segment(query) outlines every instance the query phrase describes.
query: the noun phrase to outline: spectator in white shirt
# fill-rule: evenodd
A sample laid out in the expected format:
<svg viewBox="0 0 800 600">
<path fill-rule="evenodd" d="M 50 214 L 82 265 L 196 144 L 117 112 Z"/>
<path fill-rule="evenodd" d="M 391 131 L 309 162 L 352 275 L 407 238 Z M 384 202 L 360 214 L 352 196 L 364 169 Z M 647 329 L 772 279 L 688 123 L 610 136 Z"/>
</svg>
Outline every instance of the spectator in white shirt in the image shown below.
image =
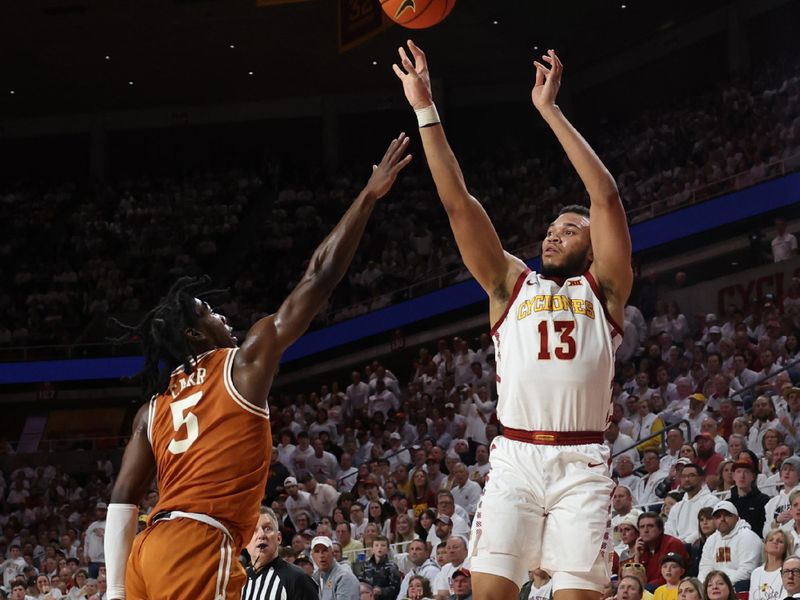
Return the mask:
<svg viewBox="0 0 800 600">
<path fill-rule="evenodd" d="M 664 529 L 665 533 L 678 538 L 686 544 L 691 544 L 699 537 L 698 524 L 698 512 L 705 507 L 714 507 L 719 500 L 708 488 L 704 482 L 704 470 L 693 462 L 683 467 L 680 477 L 681 488 L 684 492 L 683 498 L 671 508 Z"/>
<path fill-rule="evenodd" d="M 476 447 L 475 454 L 476 462 L 468 467 L 470 479 L 477 482 L 479 485 L 483 486 L 485 481 L 485 476 L 490 470 L 491 466 L 489 462 L 489 452 L 488 447 L 484 444 L 480 444 Z"/>
<path fill-rule="evenodd" d="M 352 455 L 345 451 L 341 456 L 339 463 L 340 465 L 340 471 L 337 480 L 337 487 L 340 492 L 348 492 L 352 490 L 358 478 L 358 469 L 353 466 L 353 462 Z"/>
<path fill-rule="evenodd" d="M 390 410 L 397 410 L 399 407 L 399 401 L 396 395 L 387 389 L 383 379 L 376 379 L 375 393 L 369 397 L 368 414 L 371 418 L 375 413 L 380 412 L 386 417 Z"/>
<path fill-rule="evenodd" d="M 289 469 L 296 478 L 301 478 L 309 473 L 306 462 L 314 453 L 314 449 L 310 445 L 308 433 L 303 431 L 297 435 L 297 445 L 292 453 L 290 461 L 291 465 Z"/>
<path fill-rule="evenodd" d="M 329 417 L 328 412 L 324 407 L 320 407 L 317 409 L 316 420 L 309 425 L 308 431 L 310 438 L 317 438 L 322 431 L 327 432 L 332 440 L 338 439 L 338 433 L 336 425 Z"/>
<path fill-rule="evenodd" d="M 351 379 L 352 383 L 345 389 L 346 402 L 344 407 L 344 411 L 347 416 L 352 415 L 354 411 L 359 411 L 365 409 L 368 403 L 370 394 L 370 386 L 361 380 L 361 372 L 355 371 L 351 375 Z"/>
<path fill-rule="evenodd" d="M 636 465 L 639 460 L 638 452 L 634 446 L 634 441 L 631 437 L 620 432 L 617 420 L 613 418 L 608 424 L 604 433 L 605 444 L 609 449 L 612 456 L 625 450 L 625 452 L 613 459 L 615 465 L 622 456 L 627 456 L 632 465 Z"/>
<path fill-rule="evenodd" d="M 748 581 L 753 570 L 761 563 L 762 553 L 762 542 L 760 537 L 751 530 L 749 523 L 739 517 L 738 511 L 730 501 L 721 501 L 714 506 L 713 515 L 717 529 L 706 541 L 703 549 L 699 567 L 698 578 L 704 581 L 710 571 L 719 570 L 727 574 L 734 585 Z"/>
<path fill-rule="evenodd" d="M 480 485 L 469 478 L 469 471 L 464 463 L 458 462 L 453 467 L 452 471 L 453 481 L 453 485 L 450 490 L 457 505 L 462 507 L 468 514 L 471 521 L 476 511 L 478 502 L 481 496 L 482 491 Z"/>
<path fill-rule="evenodd" d="M 309 457 L 305 459 L 305 466 L 307 470 L 317 481 L 324 482 L 330 480 L 335 480 L 339 477 L 340 468 L 339 463 L 333 454 L 324 450 L 324 443 L 320 438 L 316 438 L 313 443 L 313 452 Z"/>
<path fill-rule="evenodd" d="M 774 405 L 770 396 L 760 396 L 754 401 L 752 414 L 754 419 L 748 434 L 747 445 L 748 449 L 752 450 L 759 457 L 763 455 L 763 437 L 767 430 L 772 429 L 778 429 L 779 423 L 775 415 Z"/>
<path fill-rule="evenodd" d="M 762 534 L 766 536 L 772 529 L 776 529 L 785 525 L 793 520 L 793 516 L 791 508 L 790 496 L 800 482 L 800 456 L 791 456 L 783 460 L 780 471 L 780 480 L 784 487 L 765 505 L 765 522 Z"/>
<path fill-rule="evenodd" d="M 296 518 L 300 513 L 314 514 L 310 501 L 312 496 L 307 492 L 299 489 L 298 482 L 295 477 L 289 477 L 284 480 L 284 488 L 287 494 L 285 505 L 287 513 L 295 528 L 297 527 Z M 312 518 L 317 519 L 316 514 Z"/>
<path fill-rule="evenodd" d="M 95 512 L 96 520 L 90 524 L 85 533 L 84 548 L 84 558 L 88 564 L 88 573 L 91 578 L 96 578 L 99 573 L 99 568 L 105 564 L 104 547 L 104 533 L 106 525 L 107 504 L 104 502 L 97 502 Z"/>
<path fill-rule="evenodd" d="M 787 225 L 786 220 L 782 218 L 775 219 L 776 232 L 776 236 L 772 239 L 771 244 L 773 259 L 775 263 L 791 259 L 797 255 L 798 246 L 796 237 L 787 231 Z"/>
<path fill-rule="evenodd" d="M 640 310 L 636 307 L 629 304 L 624 309 L 624 320 L 630 322 L 635 326 L 638 333 L 638 339 L 639 345 L 643 345 L 647 337 L 647 324 Z"/>
<path fill-rule="evenodd" d="M 473 375 L 471 366 L 476 360 L 476 355 L 468 346 L 467 342 L 461 338 L 457 338 L 455 345 L 454 359 L 455 373 L 455 385 L 460 386 L 468 383 Z"/>
</svg>

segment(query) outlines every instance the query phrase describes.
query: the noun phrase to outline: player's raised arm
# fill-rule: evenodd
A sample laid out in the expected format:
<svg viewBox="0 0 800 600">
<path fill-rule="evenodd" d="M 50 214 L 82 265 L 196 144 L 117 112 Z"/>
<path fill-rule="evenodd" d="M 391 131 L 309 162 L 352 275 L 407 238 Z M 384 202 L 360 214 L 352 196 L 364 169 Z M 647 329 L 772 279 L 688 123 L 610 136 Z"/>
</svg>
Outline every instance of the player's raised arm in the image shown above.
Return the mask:
<svg viewBox="0 0 800 600">
<path fill-rule="evenodd" d="M 392 141 L 379 164 L 373 165 L 372 174 L 367 183 L 340 221 L 314 252 L 300 281 L 275 314 L 260 320 L 251 329 L 238 354 L 234 373 L 235 383 L 247 397 L 249 389 L 251 401 L 266 401 L 266 393 L 282 353 L 305 332 L 312 320 L 325 305 L 330 295 L 345 273 L 351 262 L 376 202 L 389 192 L 398 174 L 411 161 L 411 155 L 405 155 L 409 138 L 402 133 Z M 260 391 L 264 398 L 257 398 Z"/>
<path fill-rule="evenodd" d="M 626 216 L 615 181 L 589 144 L 565 117 L 555 102 L 563 72 L 563 65 L 554 51 L 550 50 L 542 57 L 549 67 L 535 60 L 536 80 L 532 93 L 532 102 L 555 134 L 586 188 L 590 198 L 590 225 L 593 256 L 591 270 L 599 282 L 607 298 L 609 310 L 618 323 L 623 323 L 623 310 L 631 289 L 633 277 L 631 266 L 631 241 Z"/>
<path fill-rule="evenodd" d="M 394 72 L 402 82 L 406 98 L 415 110 L 420 121 L 420 133 L 426 158 L 441 200 L 446 210 L 464 264 L 490 297 L 492 313 L 498 308 L 501 313 L 516 279 L 525 268 L 524 263 L 504 251 L 495 229 L 481 204 L 468 192 L 460 166 L 450 147 L 433 103 L 427 59 L 422 50 L 409 39 L 408 46 L 414 61 L 409 58 L 404 48 L 398 48 L 402 66 L 393 65 Z"/>
<path fill-rule="evenodd" d="M 134 419 L 132 434 L 124 453 L 119 474 L 115 482 L 107 514 L 104 538 L 104 548 L 107 568 L 108 598 L 112 600 L 121 600 L 125 598 L 125 569 L 136 532 L 138 513 L 138 505 L 155 474 L 156 468 L 155 461 L 147 433 L 148 409 L 150 405 L 146 404 L 139 409 Z"/>
</svg>

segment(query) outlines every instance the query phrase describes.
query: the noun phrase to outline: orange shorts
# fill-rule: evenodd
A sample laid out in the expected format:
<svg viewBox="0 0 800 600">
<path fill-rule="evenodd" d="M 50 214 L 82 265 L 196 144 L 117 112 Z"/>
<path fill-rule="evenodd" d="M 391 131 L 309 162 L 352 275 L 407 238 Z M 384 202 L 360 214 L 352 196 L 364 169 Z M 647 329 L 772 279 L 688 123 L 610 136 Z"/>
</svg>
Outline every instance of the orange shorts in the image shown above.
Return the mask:
<svg viewBox="0 0 800 600">
<path fill-rule="evenodd" d="M 184 600 L 189 598 L 200 600 L 239 600 L 246 575 L 239 561 L 239 548 L 221 531 L 207 524 L 187 518 L 158 521 L 135 537 L 127 565 L 125 584 L 127 600 Z"/>
</svg>

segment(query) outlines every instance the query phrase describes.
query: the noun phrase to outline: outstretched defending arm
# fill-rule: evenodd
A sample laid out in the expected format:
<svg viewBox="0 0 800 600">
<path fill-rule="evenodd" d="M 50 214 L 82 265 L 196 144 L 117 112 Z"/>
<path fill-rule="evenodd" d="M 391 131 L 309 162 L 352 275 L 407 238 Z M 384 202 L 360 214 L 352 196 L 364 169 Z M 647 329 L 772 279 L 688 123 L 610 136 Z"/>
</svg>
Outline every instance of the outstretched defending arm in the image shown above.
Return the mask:
<svg viewBox="0 0 800 600">
<path fill-rule="evenodd" d="M 447 213 L 464 264 L 490 297 L 490 311 L 494 322 L 502 313 L 517 276 L 526 268 L 522 261 L 505 252 L 494 227 L 480 203 L 469 194 L 460 166 L 450 147 L 434 107 L 426 55 L 410 39 L 407 44 L 415 61 L 410 60 L 404 48 L 398 48 L 402 66 L 393 65 L 394 71 L 403 84 L 405 94 L 410 104 L 425 121 L 420 121 L 420 133 L 426 158 L 442 203 Z"/>
<path fill-rule="evenodd" d="M 556 136 L 582 181 L 590 197 L 590 226 L 593 256 L 591 270 L 600 284 L 606 297 L 609 311 L 618 323 L 623 323 L 623 311 L 631 289 L 633 277 L 631 266 L 631 241 L 626 216 L 614 179 L 588 143 L 566 118 L 555 102 L 563 71 L 563 65 L 553 50 L 549 50 L 548 54 L 541 56 L 551 67 L 534 60 L 536 71 L 536 82 L 531 94 L 533 103 Z"/>
<path fill-rule="evenodd" d="M 367 223 L 377 201 L 389 192 L 398 174 L 411 161 L 411 155 L 404 155 L 408 145 L 408 137 L 402 133 L 389 144 L 381 163 L 373 166 L 372 175 L 364 188 L 336 226 L 315 251 L 301 280 L 275 313 L 258 321 L 250 330 L 236 357 L 234 376 L 235 386 L 252 402 L 265 407 L 269 388 L 283 352 L 305 332 L 314 317 L 322 308 L 350 265 Z"/>
</svg>

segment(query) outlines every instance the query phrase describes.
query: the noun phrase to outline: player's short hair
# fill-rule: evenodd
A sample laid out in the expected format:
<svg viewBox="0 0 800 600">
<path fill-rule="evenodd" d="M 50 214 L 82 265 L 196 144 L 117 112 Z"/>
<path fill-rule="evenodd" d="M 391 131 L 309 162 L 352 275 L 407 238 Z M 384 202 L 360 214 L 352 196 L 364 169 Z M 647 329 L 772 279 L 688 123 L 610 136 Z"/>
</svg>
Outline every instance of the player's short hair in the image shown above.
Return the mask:
<svg viewBox="0 0 800 600">
<path fill-rule="evenodd" d="M 564 207 L 558 212 L 558 216 L 568 213 L 573 213 L 578 214 L 588 219 L 590 216 L 590 212 L 588 208 L 582 205 L 575 204 L 571 204 Z"/>
</svg>

